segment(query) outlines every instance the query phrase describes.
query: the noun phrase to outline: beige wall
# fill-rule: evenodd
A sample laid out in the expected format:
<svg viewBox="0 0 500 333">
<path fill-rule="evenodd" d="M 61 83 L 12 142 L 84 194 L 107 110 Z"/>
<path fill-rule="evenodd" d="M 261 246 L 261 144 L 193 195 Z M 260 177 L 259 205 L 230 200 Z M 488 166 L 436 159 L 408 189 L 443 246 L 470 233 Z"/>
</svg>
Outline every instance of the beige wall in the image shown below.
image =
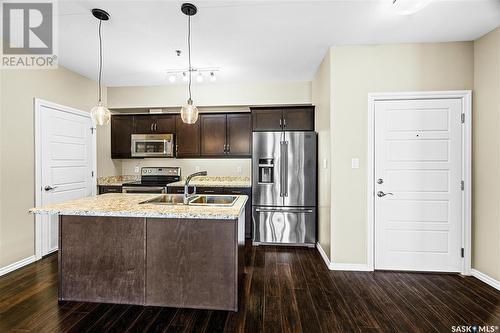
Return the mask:
<svg viewBox="0 0 500 333">
<path fill-rule="evenodd" d="M 107 176 L 122 175 L 122 160 L 117 160 L 111 159 L 111 128 L 110 124 L 103 126 L 99 126 L 97 130 L 97 177 Z"/>
<path fill-rule="evenodd" d="M 367 93 L 377 92 L 440 90 L 460 90 L 473 88 L 473 42 L 457 42 L 455 43 L 411 44 L 331 47 L 332 59 L 331 67 L 332 101 L 331 109 L 332 125 L 332 189 L 331 258 L 335 263 L 366 263 L 367 229 L 366 195 L 367 185 Z M 351 169 L 351 158 L 360 158 L 360 169 Z"/>
<path fill-rule="evenodd" d="M 193 86 L 193 99 L 196 105 L 201 106 L 224 106 L 247 105 L 286 104 L 300 104 L 311 103 L 311 81 L 303 82 L 271 83 L 245 84 L 214 84 L 206 83 Z M 180 106 L 186 103 L 187 97 L 186 85 L 168 85 L 162 86 L 112 87 L 108 88 L 108 106 L 114 108 L 153 107 L 165 107 Z"/>
<path fill-rule="evenodd" d="M 214 85 L 209 83 L 193 86 L 193 99 L 198 106 L 212 107 L 219 106 L 225 107 L 230 106 L 283 104 L 311 104 L 311 82 L 294 82 L 292 83 L 264 83 L 256 84 Z M 112 87 L 108 88 L 108 105 L 113 108 L 178 107 L 186 102 L 186 85 L 168 85 L 162 86 Z M 135 174 L 135 166 L 181 166 L 183 175 L 187 175 L 195 171 L 197 166 L 202 170 L 207 170 L 210 175 L 246 176 L 251 177 L 251 159 L 146 159 L 142 160 L 122 160 L 122 175 Z"/>
<path fill-rule="evenodd" d="M 331 243 L 331 231 L 330 226 L 331 204 L 331 174 L 330 161 L 331 132 L 330 115 L 331 91 L 331 52 L 328 51 L 317 70 L 312 83 L 312 100 L 315 107 L 315 118 L 316 130 L 318 133 L 318 241 L 326 254 L 330 259 Z"/>
<path fill-rule="evenodd" d="M 34 98 L 39 98 L 83 110 L 89 110 L 96 101 L 96 83 L 91 80 L 60 67 L 56 70 L 0 70 L 1 89 L 0 94 L 1 104 L 0 142 L 1 146 L 0 157 L 0 196 L 1 200 L 0 221 L 0 267 L 34 255 L 34 218 L 27 213 L 28 209 L 34 206 L 34 109 Z M 99 165 L 109 170 L 109 164 L 101 161 Z M 98 129 L 98 140 L 100 134 L 100 129 Z"/>
<path fill-rule="evenodd" d="M 159 167 L 164 166 L 168 166 L 181 167 L 182 176 L 186 176 L 197 171 L 197 166 L 200 171 L 207 171 L 209 176 L 242 176 L 251 177 L 251 159 L 246 159 L 151 159 L 129 160 L 122 160 L 122 175 L 138 175 L 134 170 L 136 166 L 140 167 L 151 166 Z"/>
<path fill-rule="evenodd" d="M 473 101 L 474 105 L 473 118 L 473 241 L 472 264 L 474 268 L 500 281 L 500 147 L 500 33 L 500 27 L 474 42 L 474 92 Z"/>
</svg>

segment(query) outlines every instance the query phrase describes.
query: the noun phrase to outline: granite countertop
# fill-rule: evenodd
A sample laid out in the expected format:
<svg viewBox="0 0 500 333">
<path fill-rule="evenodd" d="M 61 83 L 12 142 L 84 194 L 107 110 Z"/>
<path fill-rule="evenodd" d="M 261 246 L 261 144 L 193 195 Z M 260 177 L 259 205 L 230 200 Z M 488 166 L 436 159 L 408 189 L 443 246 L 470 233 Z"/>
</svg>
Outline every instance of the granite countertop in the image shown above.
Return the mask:
<svg viewBox="0 0 500 333">
<path fill-rule="evenodd" d="M 99 177 L 97 180 L 97 185 L 100 186 L 122 186 L 123 183 L 136 181 L 140 180 L 140 176 L 130 175 L 125 175 L 121 176 L 113 176 Z"/>
<path fill-rule="evenodd" d="M 93 216 L 137 217 L 164 218 L 208 219 L 228 219 L 232 220 L 238 218 L 248 199 L 246 195 L 240 195 L 237 200 L 233 205 L 228 207 L 218 206 L 200 206 L 184 205 L 180 204 L 176 205 L 140 204 L 138 203 L 155 198 L 159 194 L 134 194 L 111 193 L 54 204 L 29 209 L 29 213 L 38 214 Z"/>
<path fill-rule="evenodd" d="M 193 178 L 190 182 L 190 186 L 205 187 L 240 187 L 251 188 L 251 181 L 249 177 L 233 176 L 199 176 Z M 181 181 L 168 184 L 167 186 L 171 187 L 184 186 L 185 178 Z"/>
</svg>

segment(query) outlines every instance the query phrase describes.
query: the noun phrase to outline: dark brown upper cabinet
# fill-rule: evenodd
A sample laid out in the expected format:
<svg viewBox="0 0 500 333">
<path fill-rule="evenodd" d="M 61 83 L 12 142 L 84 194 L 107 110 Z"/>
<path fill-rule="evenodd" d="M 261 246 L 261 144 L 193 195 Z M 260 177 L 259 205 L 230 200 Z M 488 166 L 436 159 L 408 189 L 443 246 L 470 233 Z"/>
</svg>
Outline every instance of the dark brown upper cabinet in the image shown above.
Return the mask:
<svg viewBox="0 0 500 333">
<path fill-rule="evenodd" d="M 253 126 L 253 131 L 278 131 L 282 130 L 282 123 L 283 113 L 282 109 L 270 108 L 261 108 L 255 109 L 251 109 L 253 120 L 252 118 Z"/>
<path fill-rule="evenodd" d="M 250 113 L 243 113 L 239 114 L 227 114 L 226 131 L 227 138 L 226 140 L 227 144 L 226 148 L 227 154 L 237 157 L 238 156 L 246 157 L 251 156 L 251 152 L 252 148 L 251 146 L 252 138 L 252 119 Z"/>
<path fill-rule="evenodd" d="M 156 134 L 175 133 L 176 129 L 176 124 L 175 115 L 168 115 L 134 115 L 134 133 L 141 134 Z"/>
<path fill-rule="evenodd" d="M 134 123 L 134 119 L 132 116 L 122 115 L 112 115 L 111 120 L 111 157 L 116 159 L 125 158 L 131 158 L 131 134 L 133 133 Z"/>
<path fill-rule="evenodd" d="M 204 157 L 251 157 L 251 113 L 228 113 L 226 114 L 200 114 L 201 138 L 201 155 Z"/>
<path fill-rule="evenodd" d="M 176 115 L 175 119 L 176 121 L 176 157 L 200 157 L 200 125 L 201 121 L 200 119 L 194 124 L 185 124 L 181 119 L 180 115 Z"/>
<path fill-rule="evenodd" d="M 191 125 L 183 123 L 180 115 L 167 114 L 157 115 L 142 114 L 132 115 L 112 115 L 111 139 L 112 143 L 112 158 L 131 158 L 131 134 L 155 134 L 170 133 L 175 134 L 176 148 L 176 158 L 195 158 L 204 157 L 224 158 L 235 157 L 246 158 L 251 157 L 252 123 L 251 113 L 210 113 L 200 114 L 197 122 Z"/>
<path fill-rule="evenodd" d="M 206 156 L 218 156 L 226 154 L 226 114 L 200 114 L 201 138 L 201 155 Z"/>
<path fill-rule="evenodd" d="M 256 131 L 314 131 L 314 106 L 305 106 L 301 107 L 279 107 L 251 108 L 253 120 L 253 130 Z"/>
<path fill-rule="evenodd" d="M 283 129 L 286 131 L 314 131 L 314 107 L 296 107 L 283 109 Z"/>
</svg>

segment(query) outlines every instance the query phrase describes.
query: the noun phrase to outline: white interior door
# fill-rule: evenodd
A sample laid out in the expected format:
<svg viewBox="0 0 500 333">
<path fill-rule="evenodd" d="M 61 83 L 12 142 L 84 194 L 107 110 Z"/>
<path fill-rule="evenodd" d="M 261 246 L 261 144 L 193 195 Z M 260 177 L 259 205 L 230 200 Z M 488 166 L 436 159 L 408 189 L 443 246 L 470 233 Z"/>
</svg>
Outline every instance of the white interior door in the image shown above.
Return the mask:
<svg viewBox="0 0 500 333">
<path fill-rule="evenodd" d="M 462 267 L 461 249 L 462 245 L 462 126 L 461 118 L 462 106 L 461 99 L 426 99 L 422 100 L 375 101 L 375 212 L 375 269 L 425 271 L 460 272 Z"/>
<path fill-rule="evenodd" d="M 93 133 L 91 118 L 86 114 L 72 111 L 61 106 L 52 105 L 48 106 L 41 104 L 38 110 L 40 118 L 40 162 L 41 205 L 45 205 L 85 197 L 93 194 L 93 175 L 94 157 L 92 137 Z M 58 249 L 58 216 L 43 214 L 41 218 L 41 255 L 45 255 Z"/>
</svg>

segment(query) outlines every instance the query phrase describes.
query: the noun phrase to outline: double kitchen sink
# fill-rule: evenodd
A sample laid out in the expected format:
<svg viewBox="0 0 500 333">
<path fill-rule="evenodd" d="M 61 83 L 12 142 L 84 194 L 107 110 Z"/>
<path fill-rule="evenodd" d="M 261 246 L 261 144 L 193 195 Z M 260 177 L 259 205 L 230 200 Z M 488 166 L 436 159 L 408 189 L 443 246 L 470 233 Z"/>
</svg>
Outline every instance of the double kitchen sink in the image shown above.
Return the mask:
<svg viewBox="0 0 500 333">
<path fill-rule="evenodd" d="M 188 205 L 195 206 L 231 206 L 235 203 L 238 198 L 237 196 L 227 195 L 193 195 L 189 200 Z M 184 194 L 163 194 L 163 195 L 156 197 L 152 199 L 141 202 L 140 204 L 146 204 L 169 205 L 178 205 L 183 204 Z"/>
</svg>

